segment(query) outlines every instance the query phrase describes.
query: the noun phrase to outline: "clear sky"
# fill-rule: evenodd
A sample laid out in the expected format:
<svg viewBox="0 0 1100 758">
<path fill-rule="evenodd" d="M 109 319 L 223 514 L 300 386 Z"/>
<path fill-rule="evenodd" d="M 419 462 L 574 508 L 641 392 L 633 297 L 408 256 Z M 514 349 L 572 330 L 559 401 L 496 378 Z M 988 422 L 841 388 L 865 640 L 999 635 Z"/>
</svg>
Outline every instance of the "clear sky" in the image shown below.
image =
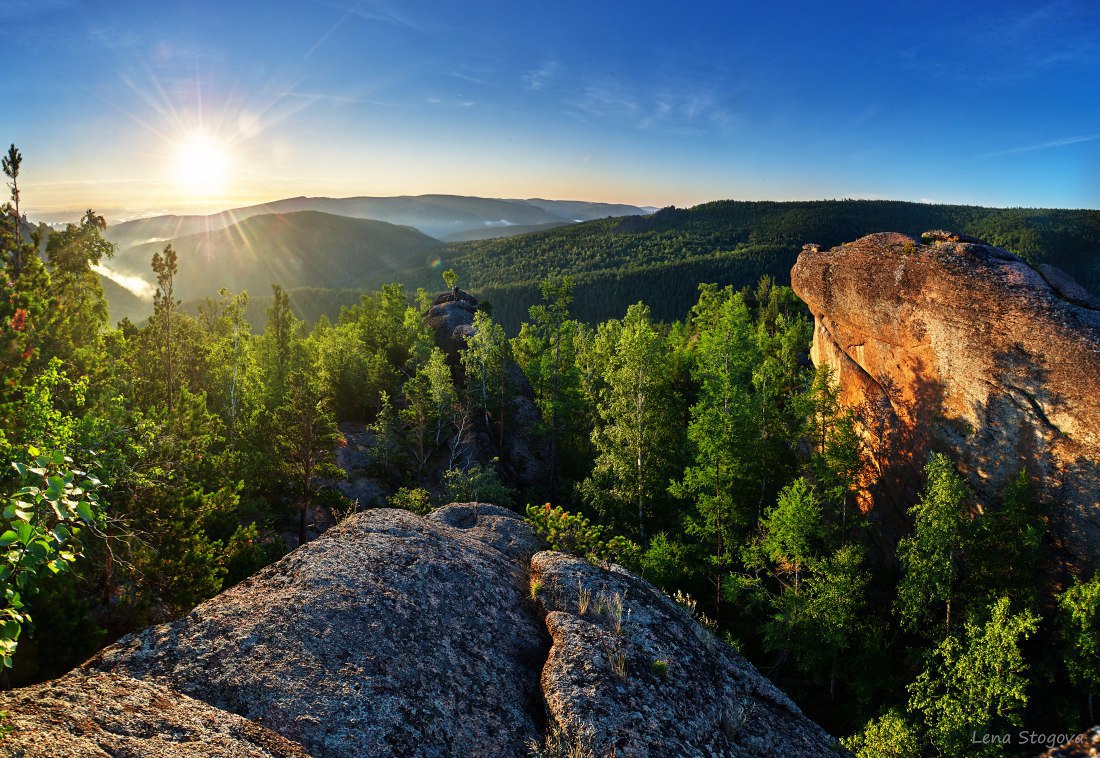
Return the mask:
<svg viewBox="0 0 1100 758">
<path fill-rule="evenodd" d="M 0 143 L 14 142 L 24 152 L 24 205 L 33 213 L 91 207 L 114 216 L 171 209 L 213 209 L 296 195 L 376 195 L 446 193 L 506 197 L 552 197 L 684 206 L 715 199 L 884 198 L 977 204 L 1100 208 L 1100 4 L 1093 0 L 843 2 L 783 0 L 703 3 L 361 0 L 152 1 L 0 0 Z"/>
</svg>

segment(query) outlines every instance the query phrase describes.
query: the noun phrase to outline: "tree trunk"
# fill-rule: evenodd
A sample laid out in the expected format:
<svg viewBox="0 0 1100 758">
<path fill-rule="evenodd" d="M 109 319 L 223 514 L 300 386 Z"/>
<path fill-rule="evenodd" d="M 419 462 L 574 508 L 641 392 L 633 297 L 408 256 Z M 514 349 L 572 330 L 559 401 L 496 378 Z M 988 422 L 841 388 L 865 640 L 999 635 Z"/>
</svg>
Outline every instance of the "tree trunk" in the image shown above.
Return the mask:
<svg viewBox="0 0 1100 758">
<path fill-rule="evenodd" d="M 303 502 L 301 507 L 299 525 L 299 546 L 304 545 L 307 540 L 307 514 L 310 503 L 310 499 L 308 496 Z"/>
</svg>

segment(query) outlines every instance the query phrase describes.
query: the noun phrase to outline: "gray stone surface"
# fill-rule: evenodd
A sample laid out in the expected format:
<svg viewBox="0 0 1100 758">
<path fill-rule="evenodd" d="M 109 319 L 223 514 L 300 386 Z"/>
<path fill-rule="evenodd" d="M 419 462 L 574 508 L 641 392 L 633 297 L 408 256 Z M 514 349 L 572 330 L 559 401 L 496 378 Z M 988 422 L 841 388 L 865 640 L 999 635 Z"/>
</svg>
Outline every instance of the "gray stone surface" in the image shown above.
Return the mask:
<svg viewBox="0 0 1100 758">
<path fill-rule="evenodd" d="M 72 673 L 54 682 L 1 695 L 0 706 L 11 710 L 22 736 L 0 747 L 35 748 L 15 755 L 56 756 L 527 756 L 532 744 L 543 744 L 547 723 L 561 746 L 582 748 L 595 756 L 827 756 L 836 743 L 739 655 L 648 583 L 616 566 L 603 568 L 560 553 L 538 552 L 544 544 L 515 513 L 493 505 L 456 502 L 425 517 L 387 508 L 357 514 L 248 580 L 201 605 L 184 618 L 124 638 Z M 581 613 L 582 589 L 591 600 Z"/>
<path fill-rule="evenodd" d="M 526 569 L 490 544 L 476 538 L 477 527 L 457 528 L 403 511 L 383 509 L 357 514 L 238 586 L 201 605 L 185 618 L 129 636 L 102 652 L 87 665 L 166 684 L 217 707 L 241 714 L 299 743 L 315 756 L 416 755 L 519 755 L 537 731 L 542 708 L 537 679 L 547 644 L 545 631 L 526 600 Z"/>
<path fill-rule="evenodd" d="M 298 745 L 265 728 L 235 714 L 228 713 L 157 684 L 110 673 L 76 671 L 53 681 L 0 694 L 0 709 L 9 712 L 4 725 L 13 729 L 0 743 L 0 754 L 14 758 L 223 758 L 308 758 L 308 754 Z"/>
<path fill-rule="evenodd" d="M 552 638 L 550 653 L 542 674 L 542 685 L 551 720 L 575 747 L 624 758 L 647 756 L 803 756 L 816 758 L 843 753 L 831 737 L 801 713 L 798 707 L 730 646 L 717 639 L 677 604 L 645 581 L 615 565 L 606 570 L 575 557 L 553 552 L 541 552 L 532 557 L 532 581 L 542 582 L 538 595 L 547 612 L 546 622 Z"/>
</svg>

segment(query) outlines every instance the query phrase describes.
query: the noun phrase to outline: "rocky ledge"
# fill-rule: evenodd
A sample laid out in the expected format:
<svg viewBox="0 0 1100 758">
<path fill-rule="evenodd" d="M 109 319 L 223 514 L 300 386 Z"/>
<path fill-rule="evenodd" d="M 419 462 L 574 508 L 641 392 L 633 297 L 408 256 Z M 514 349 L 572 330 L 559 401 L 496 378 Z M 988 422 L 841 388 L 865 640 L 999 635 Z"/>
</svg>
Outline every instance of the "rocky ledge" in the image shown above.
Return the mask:
<svg viewBox="0 0 1100 758">
<path fill-rule="evenodd" d="M 886 505 L 904 529 L 904 508 L 914 501 L 928 450 L 949 452 L 981 498 L 996 501 L 1020 470 L 1026 470 L 1050 509 L 1051 526 L 1072 564 L 1094 564 L 1100 545 L 1100 313 L 1093 298 L 1062 271 L 1043 265 L 1038 272 L 1012 253 L 966 236 L 937 231 L 924 234 L 924 242 L 898 233 L 874 234 L 827 251 L 807 244 L 792 271 L 792 286 L 816 317 L 812 360 L 830 366 L 841 384 L 842 402 L 860 412 L 876 466 L 875 506 Z"/>
<path fill-rule="evenodd" d="M 618 567 L 598 567 L 568 556 L 540 550 L 539 540 L 515 513 L 489 505 L 453 504 L 422 518 L 404 511 L 382 509 L 359 513 L 241 584 L 200 605 L 184 618 L 123 638 L 71 674 L 49 683 L 1 695 L 0 708 L 10 711 L 16 731 L 3 746 L 15 755 L 519 756 L 550 743 L 620 756 L 695 755 L 823 756 L 838 750 L 836 743 L 734 650 L 723 644 L 655 588 Z"/>
</svg>

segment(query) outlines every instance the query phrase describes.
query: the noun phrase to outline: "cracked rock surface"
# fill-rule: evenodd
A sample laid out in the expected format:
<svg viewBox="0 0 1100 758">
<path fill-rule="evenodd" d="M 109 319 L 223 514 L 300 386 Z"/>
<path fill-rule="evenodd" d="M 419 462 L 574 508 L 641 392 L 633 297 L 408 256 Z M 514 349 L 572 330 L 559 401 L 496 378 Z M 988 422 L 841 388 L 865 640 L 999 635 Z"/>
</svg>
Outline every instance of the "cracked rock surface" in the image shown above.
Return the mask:
<svg viewBox="0 0 1100 758">
<path fill-rule="evenodd" d="M 688 756 L 824 756 L 842 753 L 828 734 L 802 714 L 799 708 L 729 645 L 716 638 L 683 609 L 651 585 L 617 565 L 604 569 L 574 556 L 543 551 L 532 558 L 532 578 L 542 582 L 539 597 L 547 612 L 546 622 L 552 638 L 550 653 L 541 677 L 550 718 L 571 744 L 598 755 L 635 756 L 665 755 Z"/>
<path fill-rule="evenodd" d="M 820 756 L 832 753 L 836 743 L 732 648 L 720 642 L 653 586 L 619 567 L 596 567 L 580 559 L 541 550 L 544 544 L 515 513 L 492 505 L 464 503 L 441 507 L 425 518 L 401 510 L 379 509 L 359 513 L 180 619 L 124 638 L 72 673 L 48 683 L 1 695 L 0 706 L 11 711 L 19 733 L 1 747 L 40 746 L 14 755 L 86 756 L 526 756 L 533 744 L 544 744 L 547 726 L 560 744 L 579 746 L 598 756 L 685 755 Z M 578 607 L 583 589 L 592 599 L 582 614 Z"/>
<path fill-rule="evenodd" d="M 831 367 L 840 383 L 842 403 L 860 413 L 876 467 L 875 510 L 903 530 L 904 508 L 915 500 L 928 450 L 948 451 L 983 500 L 996 502 L 1021 469 L 1026 469 L 1042 500 L 1050 505 L 1051 528 L 1073 564 L 1094 565 L 1100 544 L 1100 311 L 1089 305 L 1096 300 L 1059 270 L 1041 266 L 1038 272 L 1014 254 L 970 237 L 939 231 L 925 234 L 926 244 L 897 233 L 874 234 L 829 250 L 804 248 L 792 271 L 792 286 L 815 316 L 813 363 Z"/>
</svg>

